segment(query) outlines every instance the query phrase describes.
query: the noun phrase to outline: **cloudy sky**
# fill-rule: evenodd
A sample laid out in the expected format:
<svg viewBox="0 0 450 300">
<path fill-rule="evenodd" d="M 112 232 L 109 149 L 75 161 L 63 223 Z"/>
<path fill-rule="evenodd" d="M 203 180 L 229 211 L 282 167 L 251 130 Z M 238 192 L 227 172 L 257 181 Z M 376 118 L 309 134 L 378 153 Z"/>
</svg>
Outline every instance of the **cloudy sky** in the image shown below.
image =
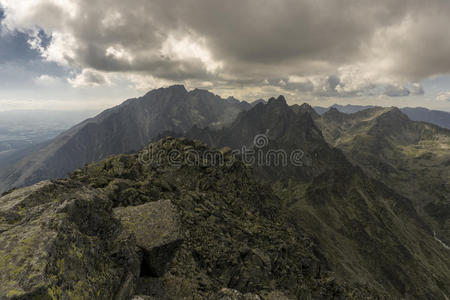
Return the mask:
<svg viewBox="0 0 450 300">
<path fill-rule="evenodd" d="M 374 104 L 388 106 L 421 106 L 450 111 L 450 0 L 225 0 L 20 0 L 0 0 L 0 110 L 17 109 L 103 109 L 119 103 L 125 99 L 141 95 L 151 89 L 176 83 L 184 84 L 189 88 L 205 88 L 225 97 L 232 95 L 249 101 L 284 94 L 290 103 L 308 102 L 314 105 L 347 104 Z"/>
</svg>

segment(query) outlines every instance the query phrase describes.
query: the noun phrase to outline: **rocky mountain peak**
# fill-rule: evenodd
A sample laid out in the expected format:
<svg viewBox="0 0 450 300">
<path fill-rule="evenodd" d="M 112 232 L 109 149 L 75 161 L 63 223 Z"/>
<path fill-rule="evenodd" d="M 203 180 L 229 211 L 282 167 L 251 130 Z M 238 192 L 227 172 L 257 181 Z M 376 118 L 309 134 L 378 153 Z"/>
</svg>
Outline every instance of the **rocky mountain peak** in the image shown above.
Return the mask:
<svg viewBox="0 0 450 300">
<path fill-rule="evenodd" d="M 282 95 L 281 95 L 277 98 L 271 97 L 268 101 L 268 105 L 280 105 L 287 106 L 287 103 L 285 97 Z"/>
<path fill-rule="evenodd" d="M 307 111 L 313 110 L 312 106 L 305 102 L 305 104 L 304 102 L 301 106 L 300 104 L 300 108 L 304 109 L 305 110 L 309 110 Z"/>
<path fill-rule="evenodd" d="M 291 106 L 291 107 L 294 111 L 295 112 L 299 114 L 304 114 L 306 113 L 310 115 L 313 120 L 314 120 L 320 117 L 320 115 L 307 103 L 303 103 L 302 105 L 298 105 L 296 104 Z"/>
<path fill-rule="evenodd" d="M 259 99 L 258 99 L 250 103 L 252 105 L 250 106 L 255 106 L 261 103 L 262 104 L 266 104 L 267 102 L 267 101 L 261 98 Z"/>
<path fill-rule="evenodd" d="M 158 96 L 166 94 L 179 95 L 187 95 L 188 92 L 184 86 L 185 85 L 173 85 L 165 88 L 161 88 L 149 91 L 148 93 L 144 95 L 144 98 L 153 96 Z"/>
<path fill-rule="evenodd" d="M 412 122 L 408 117 L 408 116 L 401 111 L 401 110 L 396 107 L 391 107 L 393 108 L 389 108 L 375 119 L 379 128 L 379 126 L 383 126 L 385 131 L 391 129 L 396 131 L 402 128 L 404 128 L 403 129 L 412 124 Z"/>
<path fill-rule="evenodd" d="M 242 102 L 240 101 L 234 97 L 232 96 L 228 96 L 230 97 L 226 98 L 226 102 L 227 100 L 228 102 L 238 104 Z"/>
<path fill-rule="evenodd" d="M 384 114 L 384 115 L 394 117 L 400 118 L 405 120 L 409 120 L 408 116 L 402 112 L 399 108 L 395 107 L 390 107 Z"/>
<path fill-rule="evenodd" d="M 333 107 L 328 111 L 326 112 L 322 115 L 323 118 L 328 120 L 331 121 L 341 122 L 342 121 L 347 117 L 347 114 L 340 112 L 337 108 Z"/>
<path fill-rule="evenodd" d="M 335 107 L 331 107 L 327 113 L 332 114 L 336 114 L 341 112 Z"/>
<path fill-rule="evenodd" d="M 179 91 L 187 91 L 184 85 L 177 84 L 179 85 L 174 85 L 170 86 L 167 88 L 168 90 Z"/>
</svg>

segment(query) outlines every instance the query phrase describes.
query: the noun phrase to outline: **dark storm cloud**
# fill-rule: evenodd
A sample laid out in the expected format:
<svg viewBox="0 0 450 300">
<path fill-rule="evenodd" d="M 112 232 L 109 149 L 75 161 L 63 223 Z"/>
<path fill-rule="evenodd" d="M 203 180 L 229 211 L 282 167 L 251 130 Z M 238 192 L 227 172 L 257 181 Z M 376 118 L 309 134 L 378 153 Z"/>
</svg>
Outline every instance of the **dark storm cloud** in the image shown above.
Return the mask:
<svg viewBox="0 0 450 300">
<path fill-rule="evenodd" d="M 345 63 L 351 63 L 360 56 L 360 45 L 365 42 L 369 42 L 375 31 L 379 28 L 403 18 L 406 13 L 401 0 L 389 5 L 377 4 L 379 2 L 345 0 L 338 3 L 327 1 L 297 1 L 293 0 L 275 1 L 228 1 L 193 0 L 173 3 L 173 1 L 152 1 L 147 5 L 142 5 L 142 1 L 135 1 L 136 5 L 126 3 L 128 7 L 135 7 L 140 10 L 140 18 L 136 18 L 137 12 L 118 6 L 123 15 L 123 23 L 113 30 L 104 29 L 104 34 L 99 47 L 105 47 L 105 43 L 118 40 L 134 53 L 141 51 L 141 47 L 157 49 L 162 44 L 170 31 L 204 37 L 215 58 L 226 62 L 227 69 L 234 73 L 254 73 L 250 76 L 270 76 L 274 73 L 282 74 L 301 67 L 315 70 L 317 66 L 314 62 L 321 62 L 326 68 Z M 99 21 L 82 26 L 89 32 L 102 31 Z M 101 20 L 100 10 L 90 10 L 86 13 L 92 15 L 92 20 Z M 83 34 L 90 42 L 99 41 L 96 36 L 92 38 Z M 311 72 L 311 70 L 298 70 L 297 72 Z M 139 68 L 140 64 L 135 64 L 132 68 Z M 137 30 L 140 38 L 135 38 Z M 138 28 L 145 30 L 141 33 Z M 127 31 L 131 29 L 133 33 Z"/>
<path fill-rule="evenodd" d="M 295 0 L 273 1 L 262 1 L 258 0 L 246 1 L 191 1 L 184 1 L 178 8 L 173 20 L 181 18 L 183 23 L 206 36 L 215 53 L 222 57 L 227 57 L 232 60 L 263 64 L 264 65 L 289 61 L 296 58 L 319 60 L 323 59 L 342 62 L 350 60 L 353 55 L 357 55 L 361 41 L 370 37 L 379 25 L 388 24 L 397 18 L 401 18 L 406 13 L 401 7 L 402 0 L 395 4 L 385 7 L 377 1 L 355 1 L 351 0 L 335 1 L 299 1 Z M 164 8 L 171 14 L 170 6 Z"/>
<path fill-rule="evenodd" d="M 32 1 L 33 6 L 25 9 L 12 0 L 4 0 L 7 14 L 11 14 L 10 25 L 27 30 L 32 23 L 54 35 L 50 49 L 46 50 L 46 38 L 37 36 L 37 40 L 43 45 L 42 54 L 48 58 L 76 68 L 110 72 L 147 74 L 156 78 L 172 81 L 194 80 L 207 81 L 218 86 L 238 87 L 246 83 L 255 86 L 264 84 L 291 91 L 311 93 L 321 96 L 352 96 L 379 92 L 392 97 L 424 94 L 420 86 L 404 87 L 407 82 L 416 82 L 433 75 L 450 73 L 450 30 L 450 2 L 446 0 L 379 0 L 343 0 L 339 1 L 319 0 L 231 0 L 223 1 L 201 0 L 128 0 L 92 1 L 80 0 L 71 6 L 72 1 L 60 2 L 45 0 Z M 304 79 L 291 81 L 292 76 Z"/>
<path fill-rule="evenodd" d="M 110 72 L 138 72 L 149 73 L 157 77 L 174 81 L 191 79 L 194 78 L 207 80 L 210 76 L 200 60 L 199 59 L 179 60 L 157 55 L 151 54 L 135 57 L 132 62 L 106 55 L 104 47 L 95 45 L 91 45 L 79 52 L 78 57 L 86 66 L 98 70 Z"/>
</svg>

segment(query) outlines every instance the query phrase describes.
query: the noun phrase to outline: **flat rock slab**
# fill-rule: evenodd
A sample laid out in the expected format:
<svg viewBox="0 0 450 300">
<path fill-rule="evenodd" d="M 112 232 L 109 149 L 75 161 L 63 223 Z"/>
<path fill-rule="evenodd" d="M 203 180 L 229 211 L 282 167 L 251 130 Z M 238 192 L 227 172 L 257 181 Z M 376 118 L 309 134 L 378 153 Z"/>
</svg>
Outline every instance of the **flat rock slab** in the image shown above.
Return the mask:
<svg viewBox="0 0 450 300">
<path fill-rule="evenodd" d="M 183 233 L 180 224 L 178 211 L 175 205 L 169 200 L 162 200 L 138 206 L 121 208 L 116 208 L 113 213 L 121 222 L 125 232 L 133 234 L 136 238 L 136 245 L 143 250 L 145 265 L 141 271 L 141 275 L 146 276 L 158 277 L 163 275 L 166 271 L 172 259 L 183 239 Z"/>
</svg>

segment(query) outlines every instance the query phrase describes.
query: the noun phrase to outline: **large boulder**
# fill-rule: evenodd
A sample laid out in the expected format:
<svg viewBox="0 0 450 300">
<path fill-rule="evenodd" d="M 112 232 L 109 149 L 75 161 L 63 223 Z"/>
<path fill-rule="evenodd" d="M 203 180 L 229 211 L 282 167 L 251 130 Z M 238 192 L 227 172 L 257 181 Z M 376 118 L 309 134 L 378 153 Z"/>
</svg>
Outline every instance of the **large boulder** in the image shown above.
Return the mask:
<svg viewBox="0 0 450 300">
<path fill-rule="evenodd" d="M 122 233 L 120 223 L 113 217 L 111 202 L 95 190 L 61 181 L 57 183 L 43 182 L 30 187 L 17 190 L 0 198 L 0 299 L 127 299 L 133 294 L 139 276 L 140 258 L 135 251 L 135 239 Z"/>
<path fill-rule="evenodd" d="M 136 238 L 137 246 L 142 250 L 144 257 L 144 263 L 141 271 L 146 274 L 140 274 L 153 277 L 160 277 L 166 272 L 178 248 L 181 244 L 183 240 L 183 235 L 180 224 L 179 215 L 177 209 L 170 200 L 162 200 L 138 206 L 117 208 L 114 210 L 115 216 L 119 218 L 124 228 L 125 233 L 133 234 Z"/>
</svg>

